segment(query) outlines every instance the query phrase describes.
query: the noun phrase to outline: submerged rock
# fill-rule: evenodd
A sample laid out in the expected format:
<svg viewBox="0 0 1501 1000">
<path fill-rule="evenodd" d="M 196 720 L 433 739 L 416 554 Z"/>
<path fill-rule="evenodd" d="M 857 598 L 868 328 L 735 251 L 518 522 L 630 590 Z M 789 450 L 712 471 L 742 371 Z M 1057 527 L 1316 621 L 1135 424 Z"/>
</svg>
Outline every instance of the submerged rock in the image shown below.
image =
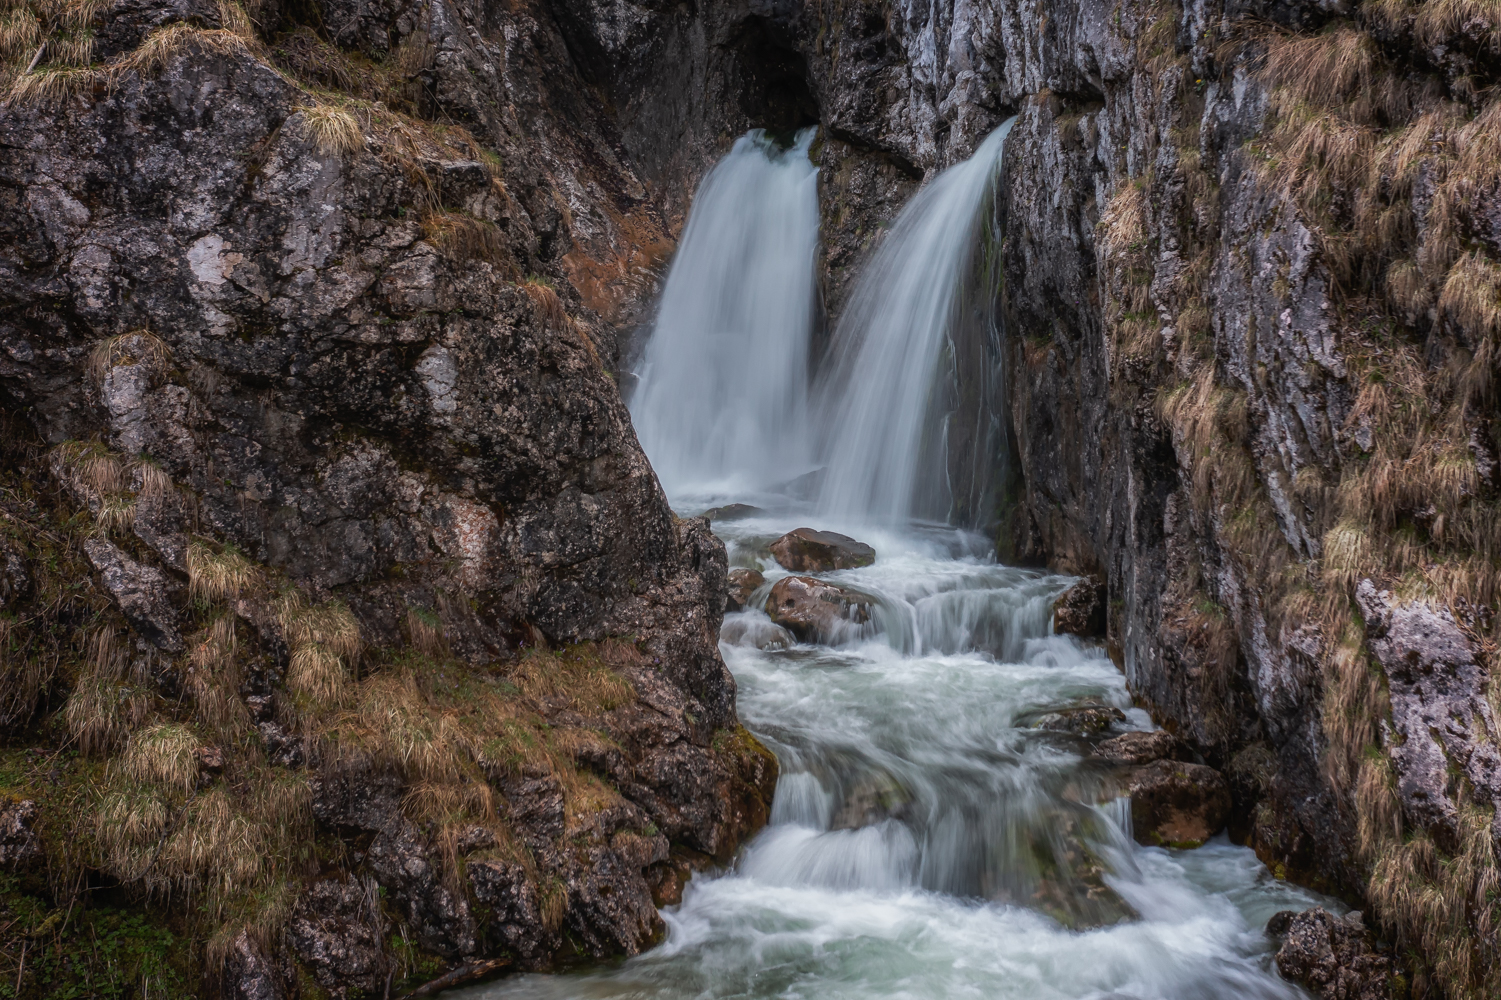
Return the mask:
<svg viewBox="0 0 1501 1000">
<path fill-rule="evenodd" d="M 1104 741 L 1097 746 L 1095 751 L 1098 756 L 1115 763 L 1137 765 L 1149 764 L 1159 760 L 1191 761 L 1190 751 L 1177 737 L 1163 730 L 1150 732 L 1128 732 Z"/>
<path fill-rule="evenodd" d="M 711 522 L 739 520 L 765 513 L 762 509 L 751 505 L 740 503 L 726 505 L 710 508 L 699 515 Z"/>
<path fill-rule="evenodd" d="M 902 819 L 911 801 L 911 795 L 889 774 L 877 773 L 861 778 L 847 793 L 843 804 L 831 820 L 831 830 L 855 829 L 876 824 L 889 819 Z"/>
<path fill-rule="evenodd" d="M 727 574 L 726 612 L 737 612 L 745 609 L 754 591 L 765 583 L 764 576 L 756 570 L 740 567 L 730 568 Z"/>
<path fill-rule="evenodd" d="M 1224 828 L 1229 818 L 1232 803 L 1228 782 L 1218 771 L 1203 765 L 1164 760 L 1158 760 L 1134 772 L 1129 783 L 1134 837 L 1141 844 L 1181 847 L 1197 847 Z"/>
<path fill-rule="evenodd" d="M 1084 577 L 1066 591 L 1055 601 L 1053 609 L 1054 633 L 1059 634 L 1072 634 L 1082 637 L 1099 637 L 1104 635 L 1106 630 L 1106 590 L 1102 580 L 1096 577 Z"/>
<path fill-rule="evenodd" d="M 794 644 L 795 638 L 788 630 L 759 614 L 751 613 L 726 619 L 720 634 L 720 641 L 731 646 L 748 646 L 763 650 L 786 649 Z"/>
<path fill-rule="evenodd" d="M 1283 911 L 1273 916 L 1267 926 L 1268 935 L 1283 938 L 1275 959 L 1281 976 L 1305 987 L 1319 1000 L 1388 1000 L 1393 994 L 1391 983 L 1393 969 L 1390 958 L 1376 950 L 1358 911 L 1339 918 L 1320 907 L 1301 912 Z"/>
<path fill-rule="evenodd" d="M 838 586 L 806 576 L 791 576 L 778 581 L 773 587 L 765 611 L 774 623 L 785 628 L 800 640 L 806 642 L 835 641 L 869 621 L 870 599 Z"/>
<path fill-rule="evenodd" d="M 805 528 L 799 528 L 782 536 L 771 544 L 770 551 L 780 565 L 794 572 L 824 572 L 868 566 L 874 562 L 876 554 L 872 547 L 842 534 Z"/>
<path fill-rule="evenodd" d="M 1071 733 L 1081 736 L 1091 736 L 1108 729 L 1112 724 L 1125 721 L 1125 715 L 1119 709 L 1104 705 L 1085 705 L 1052 711 L 1037 717 L 1032 723 L 1032 728 Z"/>
</svg>

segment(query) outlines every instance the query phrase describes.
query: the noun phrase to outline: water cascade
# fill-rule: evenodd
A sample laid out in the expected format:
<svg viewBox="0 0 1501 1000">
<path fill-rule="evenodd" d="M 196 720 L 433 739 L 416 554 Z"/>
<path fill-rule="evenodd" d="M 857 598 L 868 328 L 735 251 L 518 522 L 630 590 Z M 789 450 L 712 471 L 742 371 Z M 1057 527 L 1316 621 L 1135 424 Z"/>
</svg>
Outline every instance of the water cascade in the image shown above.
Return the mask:
<svg viewBox="0 0 1501 1000">
<path fill-rule="evenodd" d="M 747 610 L 726 617 L 720 648 L 737 681 L 740 718 L 776 753 L 782 767 L 770 822 L 726 872 L 696 874 L 678 905 L 664 909 L 665 943 L 620 965 L 553 976 L 523 975 L 468 991 L 487 998 L 818 998 L 824 1000 L 967 997 L 1074 1000 L 1295 1000 L 1304 994 L 1277 978 L 1262 925 L 1276 910 L 1341 905 L 1273 878 L 1250 851 L 1220 838 L 1192 851 L 1139 847 L 1117 773 L 1091 750 L 1103 737 L 1154 724 L 1131 700 L 1121 673 L 1098 646 L 1051 634 L 1051 606 L 1071 578 L 997 565 L 984 538 L 952 527 L 899 521 L 911 511 L 922 439 L 905 423 L 928 418 L 959 283 L 1004 139 L 997 133 L 970 160 L 936 179 L 901 217 L 841 325 L 849 380 L 831 411 L 852 425 L 838 428 L 820 506 L 788 496 L 759 514 L 715 524 L 734 565 L 757 568 L 767 577 Z M 836 645 L 797 644 L 757 608 L 783 571 L 769 555 L 770 541 L 799 524 L 858 533 L 878 552 L 874 565 L 820 575 L 871 599 L 871 622 Z M 711 448 L 692 426 L 664 423 L 643 438 L 655 463 L 671 453 L 680 482 L 734 479 L 733 434 Z M 1083 706 L 1120 713 L 1105 732 L 1086 735 L 1040 724 L 1045 715 Z M 700 366 L 718 363 L 739 349 L 726 344 L 694 345 L 686 330 L 665 323 L 657 328 Z M 764 154 L 752 170 L 744 140 L 730 156 L 747 185 L 761 172 L 790 168 Z M 683 512 L 746 498 L 733 492 L 672 496 Z M 684 363 L 676 388 L 687 397 L 719 375 Z M 753 448 L 779 440 L 782 411 L 767 408 Z M 724 320 L 703 330 L 739 329 L 784 344 L 761 326 Z M 702 300 L 748 302 L 733 291 L 695 288 Z M 732 175 L 718 171 L 700 196 L 729 197 L 714 186 Z M 753 449 L 745 460 L 764 463 L 770 452 Z M 784 399 L 797 397 L 801 385 L 783 385 Z M 778 370 L 802 375 L 789 358 Z"/>
<path fill-rule="evenodd" d="M 816 172 L 807 155 L 814 132 L 808 128 L 789 149 L 779 150 L 759 129 L 742 138 L 700 184 L 663 292 L 656 324 L 638 372 L 640 381 L 629 407 L 641 442 L 666 490 L 673 495 L 714 486 L 751 490 L 806 470 L 809 459 L 806 428 L 809 341 L 814 311 L 814 256 L 818 235 Z"/>
<path fill-rule="evenodd" d="M 830 370 L 820 391 L 826 468 L 820 492 L 820 509 L 831 516 L 896 524 L 914 517 L 949 521 L 962 508 L 962 520 L 974 525 L 989 515 L 974 488 L 956 491 L 949 467 L 948 433 L 959 393 L 954 391 L 960 376 L 984 375 L 954 363 L 967 352 L 958 331 L 989 312 L 992 289 L 969 295 L 985 221 L 1010 121 L 990 135 L 971 158 L 941 173 L 908 202 L 860 278 L 834 332 Z M 980 447 L 969 447 L 958 465 L 980 479 L 978 493 L 985 493 L 984 474 L 995 449 L 988 431 L 995 403 L 985 400 L 969 414 L 971 440 L 978 438 Z M 983 387 L 995 388 L 1000 380 L 980 378 Z M 975 423 L 987 428 L 973 434 Z"/>
</svg>

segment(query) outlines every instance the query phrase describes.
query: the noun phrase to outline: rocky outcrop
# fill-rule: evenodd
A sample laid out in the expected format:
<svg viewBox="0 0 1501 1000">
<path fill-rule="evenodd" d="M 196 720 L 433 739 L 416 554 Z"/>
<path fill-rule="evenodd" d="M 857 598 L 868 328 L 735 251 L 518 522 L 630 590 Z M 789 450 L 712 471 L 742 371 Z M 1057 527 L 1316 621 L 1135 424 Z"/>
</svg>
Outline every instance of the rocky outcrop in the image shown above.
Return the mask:
<svg viewBox="0 0 1501 1000">
<path fill-rule="evenodd" d="M 1095 704 L 1072 707 L 1045 713 L 1031 721 L 1032 728 L 1071 733 L 1080 736 L 1091 736 L 1101 733 L 1114 724 L 1125 720 L 1124 713 L 1112 706 Z"/>
<path fill-rule="evenodd" d="M 1086 638 L 1103 636 L 1106 628 L 1106 608 L 1105 591 L 1101 581 L 1095 578 L 1084 578 L 1072 586 L 1053 603 L 1053 629 L 1056 634 L 1071 634 Z"/>
<path fill-rule="evenodd" d="M 875 559 L 875 552 L 872 547 L 842 534 L 805 528 L 799 528 L 780 537 L 771 543 L 770 552 L 780 565 L 794 573 L 827 572 L 842 569 L 851 569 L 871 565 Z"/>
<path fill-rule="evenodd" d="M 870 621 L 870 599 L 847 589 L 807 576 L 789 576 L 777 581 L 772 588 L 766 604 L 766 612 L 773 623 L 785 629 L 801 641 L 834 643 L 860 634 L 862 626 Z"/>
<path fill-rule="evenodd" d="M 1387 1000 L 1393 996 L 1391 957 L 1377 950 L 1357 911 L 1340 918 L 1321 908 L 1301 912 L 1283 911 L 1273 916 L 1267 926 L 1268 935 L 1282 939 L 1276 955 L 1277 968 L 1284 978 L 1302 985 L 1318 1000 Z"/>
<path fill-rule="evenodd" d="M 726 613 L 742 611 L 748 606 L 752 594 L 765 583 L 764 578 L 758 571 L 742 567 L 728 569 L 727 578 L 726 603 L 725 608 Z"/>
<path fill-rule="evenodd" d="M 1095 747 L 1096 755 L 1113 763 L 1128 765 L 1145 765 L 1161 760 L 1186 762 L 1190 760 L 1188 748 L 1173 735 L 1161 730 L 1147 732 L 1133 731 L 1116 736 L 1102 742 Z"/>
</svg>

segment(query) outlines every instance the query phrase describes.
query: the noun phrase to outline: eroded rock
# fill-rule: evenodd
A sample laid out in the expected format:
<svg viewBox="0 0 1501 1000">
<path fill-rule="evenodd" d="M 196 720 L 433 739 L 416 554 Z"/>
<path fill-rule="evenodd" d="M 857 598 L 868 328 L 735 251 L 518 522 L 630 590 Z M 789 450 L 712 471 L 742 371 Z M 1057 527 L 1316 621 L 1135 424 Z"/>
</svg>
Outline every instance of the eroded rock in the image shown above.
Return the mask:
<svg viewBox="0 0 1501 1000">
<path fill-rule="evenodd" d="M 771 542 L 770 551 L 777 562 L 785 568 L 796 573 L 821 572 L 857 568 L 870 565 L 875 561 L 875 551 L 872 547 L 847 536 L 835 532 L 819 531 L 809 528 L 798 528 Z"/>
<path fill-rule="evenodd" d="M 1158 759 L 1136 771 L 1129 780 L 1134 837 L 1138 842 L 1149 845 L 1196 847 L 1224 829 L 1229 817 L 1232 803 L 1228 782 L 1218 771 L 1203 765 Z"/>
<path fill-rule="evenodd" d="M 298 898 L 288 930 L 288 941 L 322 986 L 343 997 L 351 990 L 378 991 L 384 984 L 389 970 L 383 944 L 384 926 L 377 886 L 373 880 L 362 882 L 350 879 L 324 878 L 313 882 Z"/>
<path fill-rule="evenodd" d="M 780 580 L 773 586 L 766 605 L 766 612 L 774 623 L 785 628 L 799 640 L 805 642 L 835 642 L 856 632 L 870 620 L 870 599 L 836 585 L 805 576 L 790 576 Z"/>
<path fill-rule="evenodd" d="M 1319 1000 L 1390 1000 L 1392 993 L 1391 979 L 1393 971 L 1391 958 L 1377 950 L 1357 911 L 1340 918 L 1320 907 L 1302 912 L 1282 911 L 1273 916 L 1267 926 L 1268 935 L 1283 939 L 1276 955 L 1278 970 L 1284 978 L 1304 986 Z"/>
</svg>

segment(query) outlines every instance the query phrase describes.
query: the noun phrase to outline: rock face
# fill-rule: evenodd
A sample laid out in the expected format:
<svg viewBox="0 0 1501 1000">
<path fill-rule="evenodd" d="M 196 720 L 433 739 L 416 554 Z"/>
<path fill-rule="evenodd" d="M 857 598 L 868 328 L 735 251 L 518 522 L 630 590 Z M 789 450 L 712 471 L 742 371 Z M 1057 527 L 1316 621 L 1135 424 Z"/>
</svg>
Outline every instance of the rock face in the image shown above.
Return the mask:
<svg viewBox="0 0 1501 1000">
<path fill-rule="evenodd" d="M 1393 969 L 1390 957 L 1376 950 L 1358 912 L 1339 918 L 1320 907 L 1300 913 L 1284 911 L 1273 916 L 1267 926 L 1268 934 L 1283 939 L 1276 955 L 1278 969 L 1282 976 L 1305 987 L 1317 1000 L 1389 1000 L 1393 995 L 1391 981 Z"/>
<path fill-rule="evenodd" d="M 869 599 L 838 586 L 806 576 L 790 576 L 777 581 L 773 586 L 765 609 L 773 623 L 784 628 L 803 642 L 835 642 L 859 634 L 860 628 L 870 620 Z"/>
<path fill-rule="evenodd" d="M 1150 845 L 1197 846 L 1224 829 L 1229 817 L 1232 803 L 1228 782 L 1218 771 L 1202 765 L 1164 760 L 1159 760 L 1141 768 L 1131 776 L 1127 789 L 1131 797 L 1133 832 L 1138 842 Z"/>
<path fill-rule="evenodd" d="M 875 550 L 869 546 L 836 532 L 817 531 L 807 528 L 799 528 L 778 538 L 770 546 L 771 553 L 781 566 L 796 573 L 823 572 L 867 566 L 875 561 Z"/>
</svg>

